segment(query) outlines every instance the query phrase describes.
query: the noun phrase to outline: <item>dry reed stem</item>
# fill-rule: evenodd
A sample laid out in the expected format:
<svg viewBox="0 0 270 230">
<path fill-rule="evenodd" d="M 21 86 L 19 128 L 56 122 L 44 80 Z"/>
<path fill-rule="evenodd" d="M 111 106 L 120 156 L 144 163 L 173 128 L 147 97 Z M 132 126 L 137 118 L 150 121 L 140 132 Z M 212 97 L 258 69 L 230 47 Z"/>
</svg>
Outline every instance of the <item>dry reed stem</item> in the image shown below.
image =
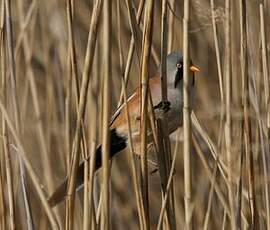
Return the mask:
<svg viewBox="0 0 270 230">
<path fill-rule="evenodd" d="M 268 229 L 270 229 L 270 209 L 269 204 L 270 206 L 269 197 L 269 184 L 267 178 L 269 165 L 268 161 L 269 149 L 269 142 L 267 138 L 265 138 L 265 135 L 266 125 L 263 121 L 261 112 L 260 103 L 261 102 L 260 97 L 260 92 L 258 88 L 257 87 L 256 80 L 261 80 L 255 78 L 256 74 L 254 70 L 254 66 L 255 65 L 251 65 L 252 74 L 250 75 L 252 76 L 253 90 L 253 92 L 251 88 L 251 93 L 253 93 L 251 102 L 256 115 L 257 126 L 256 141 L 256 145 L 257 151 L 261 150 L 260 152 L 262 160 L 263 183 L 262 183 L 264 187 L 264 194 L 263 194 L 265 199 L 264 202 L 263 200 L 266 211 L 266 224 Z M 252 59 L 251 58 L 251 63 L 253 64 L 254 60 Z"/>
<path fill-rule="evenodd" d="M 89 228 L 89 219 L 90 219 L 93 217 L 89 215 L 89 175 L 90 162 L 91 161 L 87 160 L 85 161 L 84 162 L 84 188 L 83 211 L 83 225 L 82 225 L 84 230 L 90 229 Z"/>
<path fill-rule="evenodd" d="M 68 190 L 67 196 L 66 219 L 66 230 L 73 229 L 74 213 L 74 201 L 76 185 L 76 177 L 78 168 L 79 160 L 79 145 L 81 140 L 82 134 L 82 127 L 81 122 L 84 119 L 88 88 L 90 77 L 90 69 L 92 65 L 95 45 L 97 34 L 97 30 L 99 25 L 99 21 L 98 21 L 101 9 L 102 1 L 100 0 L 96 0 L 93 9 L 92 19 L 91 19 L 86 52 L 84 69 L 83 71 L 82 82 L 80 92 L 80 97 L 76 124 L 76 128 L 75 135 L 72 148 L 72 156 L 69 173 Z"/>
<path fill-rule="evenodd" d="M 6 110 L 3 104 L 2 99 L 0 102 L 0 107 L 3 116 L 11 133 L 13 136 L 15 143 L 18 148 L 20 156 L 21 157 L 29 175 L 33 183 L 35 188 L 44 208 L 50 222 L 52 229 L 59 229 L 56 219 L 50 207 L 43 191 L 37 175 L 36 174 L 31 164 L 26 156 L 26 152 L 24 148 L 16 130 L 13 124 L 13 123 L 8 115 Z"/>
<path fill-rule="evenodd" d="M 161 25 L 161 84 L 162 102 L 165 104 L 167 101 L 167 60 L 168 40 L 167 33 L 168 35 L 167 16 L 167 0 L 163 0 L 162 2 Z M 164 172 L 166 176 L 166 180 L 165 184 L 167 184 L 168 177 L 169 173 L 169 169 L 171 166 L 171 158 L 170 139 L 169 141 L 167 114 L 163 112 L 161 117 L 162 123 L 163 134 L 164 146 L 164 160 L 163 164 L 165 164 L 165 170 Z M 172 184 L 169 199 L 170 201 L 167 206 L 167 211 L 169 223 L 169 228 L 175 229 L 176 228 L 175 224 L 174 205 L 174 190 L 173 181 Z"/>
<path fill-rule="evenodd" d="M 5 163 L 2 165 L 5 165 L 7 194 L 8 194 L 8 200 L 7 204 L 9 212 L 9 218 L 8 216 L 9 221 L 8 221 L 10 229 L 15 229 L 15 220 L 14 199 L 13 185 L 12 176 L 12 170 L 10 161 L 10 157 L 9 140 L 8 131 L 6 127 L 6 123 L 3 117 L 2 118 L 2 128 L 3 138 L 4 154 L 3 159 Z M 4 43 L 4 39 L 5 34 L 4 30 L 5 14 L 5 5 L 4 7 L 5 2 L 3 1 L 2 0 L 1 7 L 0 38 L 0 48 L 1 64 L 1 68 L 2 86 L 1 84 L 2 89 L 3 99 L 6 105 L 6 57 Z M 7 215 L 3 209 L 2 217 L 3 220 L 2 224 L 5 225 L 5 215 Z M 1 170 L 1 179 L 5 177 L 2 177 L 3 173 L 3 170 Z"/>
<path fill-rule="evenodd" d="M 214 188 L 216 183 L 217 169 L 218 168 L 217 165 L 218 165 L 216 160 L 212 175 L 211 184 L 211 186 L 208 198 L 207 210 L 205 214 L 204 222 L 203 227 L 204 230 L 206 230 L 210 227 L 208 227 L 210 215 L 213 199 L 214 192 Z"/>
<path fill-rule="evenodd" d="M 26 173 L 24 165 L 22 159 L 18 159 L 20 160 L 20 175 L 22 186 L 22 192 L 23 200 L 25 205 L 26 219 L 27 225 L 27 229 L 32 230 L 34 229 L 32 214 L 31 209 L 30 211 L 29 199 L 27 189 L 28 185 L 26 181 Z"/>
<path fill-rule="evenodd" d="M 148 182 L 148 177 L 147 154 L 147 139 L 146 141 L 147 133 L 147 123 L 148 93 L 149 95 L 148 88 L 149 79 L 148 64 L 150 55 L 152 40 L 152 28 L 153 18 L 154 4 L 154 0 L 148 0 L 146 7 L 145 22 L 143 36 L 143 43 L 141 67 L 141 109 L 140 113 L 141 121 L 140 125 L 141 157 L 141 172 L 142 180 L 141 182 L 143 199 L 144 203 L 144 208 L 146 215 L 146 220 L 147 230 L 149 227 L 149 215 Z"/>
<path fill-rule="evenodd" d="M 246 0 L 239 0 L 240 20 L 240 60 L 242 80 L 242 96 L 243 112 L 244 120 L 243 118 L 244 126 L 244 138 L 246 158 L 246 162 L 248 174 L 248 196 L 249 200 L 248 200 L 250 208 L 251 216 L 251 225 L 250 223 L 251 228 L 256 228 L 257 226 L 258 217 L 256 209 L 255 185 L 254 176 L 253 156 L 253 152 L 251 148 L 251 120 L 250 116 L 249 89 L 249 79 L 246 66 L 247 60 L 247 33 L 246 28 L 247 24 L 246 19 Z"/>
<path fill-rule="evenodd" d="M 264 81 L 265 99 L 265 103 L 267 118 L 266 118 L 268 121 L 265 121 L 269 128 L 269 122 L 268 124 L 269 119 L 269 114 L 270 110 L 269 105 L 270 107 L 269 96 L 269 78 L 267 54 L 266 39 L 265 30 L 264 13 L 264 9 L 263 4 L 260 4 L 260 16 L 261 32 L 262 52 L 263 73 Z M 267 213 L 267 228 L 270 229 L 270 219 L 269 196 L 269 192 L 267 195 L 268 199 L 266 199 L 266 202 L 268 202 L 268 206 L 266 203 Z M 266 147 L 268 150 L 268 154 L 269 152 L 269 140 L 267 141 L 266 139 Z M 265 138 L 269 139 L 269 131 L 267 133 L 267 137 Z M 268 183 L 265 185 L 268 186 Z"/>
<path fill-rule="evenodd" d="M 5 0 L 5 14 L 6 30 L 8 53 L 10 67 L 11 79 L 11 86 L 12 100 L 14 112 L 14 119 L 16 130 L 20 131 L 20 124 L 19 109 L 19 105 L 17 92 L 16 79 L 15 61 L 14 56 L 13 37 L 10 8 L 10 0 Z"/>
<path fill-rule="evenodd" d="M 71 158 L 71 119 L 70 115 L 71 113 L 71 104 L 72 84 L 72 78 L 76 72 L 74 70 L 72 62 L 74 52 L 73 51 L 72 52 L 74 44 L 73 46 L 74 41 L 73 37 L 72 16 L 71 2 L 70 0 L 66 0 L 66 12 L 67 16 L 68 32 L 68 58 L 67 62 L 68 74 L 67 85 L 67 89 L 66 104 L 65 102 L 66 108 L 66 117 L 65 115 L 66 121 L 66 133 L 67 155 L 67 167 L 69 167 Z M 78 97 L 76 92 L 77 101 Z"/>
<path fill-rule="evenodd" d="M 111 30 L 111 0 L 104 0 L 103 11 L 103 64 L 104 70 L 103 68 L 104 73 L 103 78 L 103 111 L 102 144 L 102 195 L 103 198 L 102 203 L 101 228 L 107 230 L 105 229 L 109 229 L 110 223 L 110 204 L 109 195 L 110 197 L 109 188 L 109 164 L 110 138 L 109 133 L 110 119 L 111 97 L 111 89 L 110 91 L 111 83 L 111 46 L 110 42 Z"/>
<path fill-rule="evenodd" d="M 268 173 L 267 174 L 268 168 L 268 163 L 267 158 L 268 154 L 267 149 L 269 147 L 269 143 L 268 141 L 264 139 L 263 131 L 263 127 L 261 117 L 260 119 L 260 114 L 257 114 L 258 120 L 259 131 L 259 135 L 261 147 L 261 153 L 263 168 L 263 176 L 264 190 L 266 215 L 266 221 L 267 229 L 270 229 L 270 209 L 269 204 L 270 206 L 269 199 L 269 190 Z"/>
<path fill-rule="evenodd" d="M 126 4 L 128 9 L 128 14 L 129 18 L 130 26 L 132 32 L 132 36 L 134 40 L 135 47 L 137 51 L 138 58 L 139 60 L 141 52 L 142 36 L 139 26 L 138 27 L 139 22 L 137 22 L 135 10 L 134 6 L 132 2 L 132 0 L 126 0 Z"/>
<path fill-rule="evenodd" d="M 260 17 L 261 35 L 262 53 L 263 74 L 264 80 L 264 84 L 265 102 L 265 107 L 268 114 L 269 110 L 269 81 L 268 76 L 269 78 L 268 71 L 268 60 L 267 55 L 266 38 L 264 14 L 264 9 L 263 4 L 260 4 Z"/>
<path fill-rule="evenodd" d="M 30 24 L 34 11 L 36 8 L 36 0 L 32 0 L 32 1 L 29 7 L 25 17 L 25 20 L 23 20 L 21 29 L 19 34 L 16 40 L 15 50 L 14 52 L 15 60 L 17 59 L 19 52 L 19 51 L 21 47 L 23 38 L 25 33 L 27 29 L 29 24 Z"/>
<path fill-rule="evenodd" d="M 183 131 L 184 131 L 183 135 L 184 141 L 183 145 L 184 167 L 184 187 L 185 219 L 185 228 L 188 230 L 192 229 L 192 209 L 191 205 L 192 195 L 191 169 L 190 155 L 191 151 L 191 144 L 190 140 L 191 132 L 190 113 L 189 96 L 189 76 L 190 78 L 189 67 L 190 63 L 189 56 L 189 14 L 190 2 L 189 0 L 185 0 L 184 3 L 183 31 L 183 70 L 184 74 L 183 79 L 183 98 L 184 102 L 183 107 Z"/>
<path fill-rule="evenodd" d="M 6 210 L 4 202 L 4 186 L 3 179 L 4 177 L 2 167 L 0 167 L 0 225 L 1 229 L 5 229 L 7 228 L 6 226 L 6 222 L 5 217 L 7 214 L 6 215 Z"/>
<path fill-rule="evenodd" d="M 214 40 L 216 56 L 217 65 L 218 73 L 219 82 L 220 90 L 221 105 L 223 106 L 224 100 L 224 92 L 222 72 L 221 63 L 220 52 L 218 39 L 217 28 L 215 16 L 215 9 L 214 0 L 212 0 L 210 1 L 211 7 L 211 14 L 212 24 L 214 36 Z"/>
<path fill-rule="evenodd" d="M 133 34 L 132 35 L 130 41 L 128 54 L 125 71 L 124 74 L 125 86 L 127 86 L 130 70 L 132 62 L 134 52 L 135 48 L 135 42 Z M 140 0 L 139 6 L 138 9 L 136 16 L 136 20 L 138 24 L 140 24 L 141 18 L 145 3 L 145 0 Z M 122 103 L 123 99 L 123 89 L 124 91 L 123 87 L 121 90 L 120 97 L 118 105 L 119 107 Z M 138 52 L 138 60 L 139 58 L 140 52 L 139 54 Z"/>
<path fill-rule="evenodd" d="M 234 183 L 233 185 L 233 166 L 232 153 L 233 155 L 232 148 L 232 125 L 231 102 L 231 4 L 230 0 L 225 0 L 225 13 L 226 17 L 225 26 L 225 50 L 226 48 L 225 57 L 225 76 L 226 104 L 226 111 L 225 132 L 226 150 L 227 154 L 228 174 L 228 195 L 230 208 L 231 218 L 231 229 L 234 230 L 236 229 L 235 208 Z"/>
<path fill-rule="evenodd" d="M 96 135 L 95 133 L 95 139 L 94 137 L 93 140 L 91 144 L 91 148 L 90 155 L 91 156 L 90 160 L 90 164 L 89 181 L 89 194 L 88 198 L 89 208 L 88 212 L 89 214 L 88 216 L 90 220 L 86 222 L 85 224 L 84 222 L 84 227 L 92 227 L 93 230 L 97 228 L 97 224 L 95 214 L 96 216 L 95 212 L 93 196 L 94 190 L 94 180 L 95 172 L 96 154 L 96 145 L 97 147 L 96 140 L 95 141 Z M 89 222 L 89 224 L 90 225 L 86 226 L 88 224 L 87 222 Z M 96 111 L 98 111 L 97 109 Z"/>
<path fill-rule="evenodd" d="M 157 228 L 157 230 L 160 230 L 162 225 L 162 222 L 165 210 L 170 193 L 173 177 L 174 172 L 175 168 L 176 160 L 177 153 L 179 152 L 179 141 L 178 142 L 177 140 L 174 151 L 173 158 L 171 165 L 167 182 L 166 189 L 164 192 L 164 197 L 162 203 L 161 211 L 160 211 L 158 223 Z M 178 137 L 177 139 L 179 140 L 180 134 L 180 128 L 178 128 Z M 174 228 L 169 228 L 172 229 L 176 229 L 176 228 L 175 224 L 174 226 L 169 226 Z"/>
<path fill-rule="evenodd" d="M 170 143 L 168 139 L 166 141 L 165 138 L 167 137 L 168 133 L 166 132 L 166 128 L 167 128 L 164 123 L 168 122 L 167 121 L 165 117 L 162 117 L 157 119 L 157 132 L 158 140 L 157 142 L 158 146 L 158 150 L 157 155 L 160 178 L 163 200 L 166 204 L 165 206 L 166 208 L 166 218 L 168 226 L 164 225 L 163 227 L 165 228 L 172 229 L 176 229 L 173 201 L 174 201 L 173 192 L 173 184 L 171 180 L 170 184 L 171 183 L 167 191 L 168 180 L 170 172 L 170 168 L 172 167 L 171 162 L 168 156 L 170 153 L 170 146 L 166 145 L 166 142 Z M 170 193 L 166 195 L 170 202 L 165 201 L 165 195 L 168 191 Z M 164 224 L 166 223 L 165 221 Z"/>
<path fill-rule="evenodd" d="M 172 12 L 170 12 L 168 16 L 168 49 L 167 49 L 169 54 L 170 53 L 171 53 L 173 47 L 174 39 L 174 16 Z M 171 0 L 167 3 L 173 8 L 171 10 L 174 12 L 176 4 L 175 5 L 175 0 Z"/>
<path fill-rule="evenodd" d="M 166 64 L 167 57 L 168 41 L 167 34 L 168 30 L 167 25 L 167 0 L 162 0 L 162 5 L 161 24 L 161 84 L 162 100 L 164 104 L 167 100 L 167 62 Z"/>
</svg>

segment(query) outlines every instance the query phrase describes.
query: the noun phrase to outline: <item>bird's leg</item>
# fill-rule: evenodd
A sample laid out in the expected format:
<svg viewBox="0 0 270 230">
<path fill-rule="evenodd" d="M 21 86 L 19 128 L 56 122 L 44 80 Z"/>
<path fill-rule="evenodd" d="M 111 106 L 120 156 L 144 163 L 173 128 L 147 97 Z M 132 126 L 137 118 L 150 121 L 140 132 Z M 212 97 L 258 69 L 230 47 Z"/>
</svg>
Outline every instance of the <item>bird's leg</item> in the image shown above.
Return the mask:
<svg viewBox="0 0 270 230">
<path fill-rule="evenodd" d="M 161 101 L 160 103 L 155 106 L 154 105 L 154 109 L 161 109 L 165 112 L 169 111 L 170 109 L 171 103 L 168 101 Z"/>
</svg>

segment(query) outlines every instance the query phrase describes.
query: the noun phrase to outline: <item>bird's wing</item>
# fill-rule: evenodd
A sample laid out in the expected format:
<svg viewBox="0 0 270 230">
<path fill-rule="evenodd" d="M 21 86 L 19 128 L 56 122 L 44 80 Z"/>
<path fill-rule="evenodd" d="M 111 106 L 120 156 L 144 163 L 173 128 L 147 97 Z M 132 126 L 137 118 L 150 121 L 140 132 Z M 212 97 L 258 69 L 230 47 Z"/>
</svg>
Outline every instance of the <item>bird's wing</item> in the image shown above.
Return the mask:
<svg viewBox="0 0 270 230">
<path fill-rule="evenodd" d="M 135 153 L 139 154 L 140 142 L 140 117 L 141 95 L 141 90 L 139 86 L 135 91 L 135 92 L 128 100 L 128 107 L 130 122 L 132 138 L 133 140 Z M 111 129 L 116 129 L 116 132 L 120 135 L 127 138 L 128 137 L 129 129 L 127 122 L 126 112 L 126 108 L 124 104 L 123 106 L 119 107 L 117 114 L 114 118 L 112 123 L 111 124 Z M 155 105 L 159 103 L 161 99 L 160 77 L 158 75 L 157 77 L 151 78 L 149 81 L 149 86 L 152 97 L 153 103 Z M 153 138 L 149 138 L 149 142 L 150 140 Z"/>
<path fill-rule="evenodd" d="M 139 86 L 135 91 L 128 99 L 127 104 L 128 102 L 128 107 L 130 118 L 131 123 L 132 127 L 135 124 L 139 123 L 140 110 L 141 98 L 141 89 Z M 119 106 L 114 115 L 111 122 L 111 128 L 122 129 L 125 125 L 127 129 L 127 123 L 125 111 L 125 104 L 121 104 L 123 105 Z M 152 95 L 153 103 L 154 105 L 158 104 L 161 100 L 161 92 L 160 81 L 161 81 L 159 76 L 158 76 L 151 78 L 149 81 L 149 85 L 150 91 Z"/>
</svg>

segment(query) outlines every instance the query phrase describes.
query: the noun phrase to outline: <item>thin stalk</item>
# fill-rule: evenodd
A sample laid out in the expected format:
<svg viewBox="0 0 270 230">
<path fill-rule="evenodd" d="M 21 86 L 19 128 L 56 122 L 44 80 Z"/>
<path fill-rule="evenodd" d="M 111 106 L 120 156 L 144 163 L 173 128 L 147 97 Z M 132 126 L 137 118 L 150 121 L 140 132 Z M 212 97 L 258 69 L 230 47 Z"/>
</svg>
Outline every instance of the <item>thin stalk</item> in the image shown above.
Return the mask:
<svg viewBox="0 0 270 230">
<path fill-rule="evenodd" d="M 170 12 L 168 16 L 168 52 L 169 54 L 172 50 L 174 41 L 174 35 L 175 37 L 174 30 L 174 16 L 172 12 L 173 11 L 174 13 L 175 9 L 175 4 L 176 6 L 175 2 L 177 1 L 173 0 L 169 0 L 168 5 L 169 3 L 171 7 L 172 7 Z"/>
<path fill-rule="evenodd" d="M 162 102 L 165 104 L 167 101 L 167 61 L 168 39 L 167 35 L 168 31 L 167 20 L 167 0 L 162 0 L 162 4 L 161 25 L 161 84 Z M 163 133 L 164 147 L 164 160 L 162 164 L 166 165 L 165 169 L 166 179 L 166 185 L 168 179 L 169 173 L 169 169 L 171 166 L 171 151 L 168 130 L 167 114 L 163 112 L 161 116 Z M 174 206 L 174 190 L 173 181 L 172 184 L 170 192 L 169 201 L 167 207 L 167 211 L 170 228 L 171 228 L 175 229 L 175 225 Z"/>
<path fill-rule="evenodd" d="M 110 41 L 111 31 L 111 0 L 104 0 L 103 13 L 103 62 L 104 66 L 103 87 L 103 122 L 102 133 L 103 137 L 102 142 L 102 181 L 103 185 L 102 192 L 102 210 L 101 229 L 109 229 L 110 219 L 110 203 L 109 196 L 110 198 L 109 187 L 109 161 L 110 141 L 109 134 L 110 118 L 111 96 L 111 89 L 110 91 L 111 83 L 111 49 Z"/>
<path fill-rule="evenodd" d="M 125 86 L 127 86 L 129 74 L 132 62 L 132 60 L 135 48 L 135 42 L 133 34 L 132 35 L 130 41 L 129 49 L 128 54 L 125 71 L 124 74 Z M 141 18 L 145 3 L 145 0 L 140 0 L 140 1 L 138 9 L 136 16 L 136 20 L 139 26 L 141 19 Z M 121 90 L 120 97 L 118 105 L 119 106 L 122 104 L 123 98 L 124 89 L 122 88 Z"/>
<path fill-rule="evenodd" d="M 12 98 L 14 113 L 14 118 L 15 126 L 17 130 L 20 130 L 19 125 L 20 127 L 19 107 L 17 91 L 16 80 L 16 75 L 15 62 L 14 55 L 13 36 L 13 32 L 11 20 L 10 0 L 5 0 L 5 18 L 6 26 L 7 38 L 8 54 L 10 67 L 11 79 L 11 88 Z"/>
<path fill-rule="evenodd" d="M 175 169 L 176 159 L 177 154 L 179 150 L 179 141 L 178 141 L 177 141 L 175 146 L 173 158 L 170 170 L 168 180 L 166 187 L 166 191 L 164 193 L 164 197 L 162 202 L 162 206 L 159 217 L 158 223 L 157 230 L 160 230 L 162 225 L 162 222 L 166 206 L 170 192 L 173 178 L 173 174 Z M 180 129 L 178 129 L 178 137 L 177 139 L 179 140 L 180 134 Z M 175 227 L 175 225 L 173 229 L 177 229 Z"/>
<path fill-rule="evenodd" d="M 231 4 L 230 0 L 225 0 L 225 13 L 226 17 L 225 28 L 225 47 L 226 51 L 225 56 L 225 65 L 226 99 L 226 111 L 225 132 L 226 150 L 227 154 L 228 170 L 228 192 L 230 208 L 231 218 L 231 229 L 234 230 L 236 229 L 235 208 L 235 201 L 233 181 L 233 176 L 232 145 L 232 131 L 231 126 L 232 128 L 231 99 Z"/>
<path fill-rule="evenodd" d="M 243 121 L 244 125 L 244 140 L 245 146 L 246 162 L 248 174 L 248 195 L 249 201 L 248 199 L 251 215 L 251 225 L 250 223 L 251 228 L 257 228 L 258 215 L 256 208 L 255 185 L 254 171 L 253 160 L 253 152 L 251 147 L 252 145 L 251 122 L 250 113 L 249 90 L 249 78 L 246 65 L 247 61 L 247 37 L 246 6 L 246 0 L 239 0 L 240 20 L 240 58 L 242 81 L 242 93 L 243 113 L 244 117 Z"/>
<path fill-rule="evenodd" d="M 4 157 L 5 164 L 6 178 L 8 199 L 8 203 L 9 217 L 8 216 L 10 229 L 15 229 L 15 217 L 14 200 L 13 181 L 10 155 L 9 138 L 8 131 L 6 125 L 5 119 L 2 117 L 2 129 L 3 135 Z M 4 1 L 2 1 L 1 8 L 1 34 L 0 40 L 1 44 L 0 48 L 1 64 L 2 90 L 3 88 L 3 99 L 6 105 L 7 102 L 6 99 L 6 87 L 7 89 L 6 80 L 6 56 L 4 46 Z"/>
<path fill-rule="evenodd" d="M 184 141 L 183 145 L 184 165 L 184 178 L 185 214 L 185 226 L 187 230 L 192 229 L 192 213 L 191 202 L 192 196 L 191 167 L 190 157 L 191 153 L 191 144 L 190 140 L 191 134 L 191 126 L 189 98 L 189 67 L 190 63 L 189 58 L 189 13 L 190 1 L 186 0 L 184 2 L 184 7 L 183 30 L 183 67 L 184 71 L 183 82 L 183 98 L 184 102 L 183 107 L 183 121 Z"/>
<path fill-rule="evenodd" d="M 167 64 L 166 62 L 168 45 L 167 36 L 168 29 L 167 28 L 167 0 L 162 0 L 162 13 L 161 18 L 162 16 L 161 23 L 161 84 L 162 100 L 164 104 L 167 100 Z"/>
<path fill-rule="evenodd" d="M 149 95 L 148 89 L 149 79 L 148 64 L 150 56 L 151 47 L 152 41 L 152 30 L 153 22 L 154 4 L 154 0 L 149 0 L 147 3 L 146 12 L 145 17 L 146 15 L 145 21 L 143 37 L 143 45 L 141 67 L 141 112 L 140 116 L 141 118 L 140 129 L 141 137 L 140 135 L 141 145 L 141 164 L 142 186 L 142 190 L 144 205 L 144 209 L 146 214 L 146 218 L 147 230 L 149 227 L 149 210 L 148 187 L 148 178 L 147 155 L 147 123 L 148 93 Z"/>
<path fill-rule="evenodd" d="M 268 62 L 266 42 L 266 36 L 264 14 L 264 8 L 263 4 L 260 4 L 260 16 L 261 34 L 262 52 L 263 71 L 264 81 L 264 86 L 265 100 L 265 104 L 267 116 L 267 125 L 269 129 L 270 127 L 270 107 L 269 92 L 269 88 L 268 69 Z"/>
<path fill-rule="evenodd" d="M 266 37 L 264 17 L 264 9 L 263 4 L 260 4 L 260 18 L 261 32 L 262 52 L 263 72 L 264 82 L 265 100 L 265 104 L 267 116 L 267 123 L 269 129 L 270 125 L 269 121 L 270 121 L 269 115 L 270 117 L 270 111 L 269 92 L 269 82 L 268 77 L 269 79 L 268 70 L 267 50 L 266 43 Z M 267 209 L 267 228 L 270 229 L 270 216 L 269 205 L 270 204 L 266 205 Z M 268 139 L 269 137 L 269 132 L 268 130 L 267 137 Z M 265 145 L 268 147 L 265 147 L 269 149 L 269 145 Z M 270 198 L 266 199 L 269 203 L 269 199 Z M 269 197 L 269 194 L 266 195 Z"/>
<path fill-rule="evenodd" d="M 210 1 L 211 7 L 211 15 L 213 31 L 214 35 L 214 39 L 215 49 L 217 65 L 218 73 L 219 82 L 220 92 L 221 103 L 223 104 L 224 102 L 224 93 L 223 88 L 224 90 L 223 83 L 222 70 L 221 66 L 221 62 L 219 46 L 217 30 L 217 28 L 215 16 L 215 9 L 214 0 L 212 0 Z"/>
<path fill-rule="evenodd" d="M 6 215 L 6 210 L 4 202 L 4 185 L 3 181 L 4 177 L 3 172 L 5 171 L 1 168 L 3 167 L 0 167 L 0 214 L 1 212 L 0 221 L 0 225 L 1 229 L 5 229 L 7 228 L 6 226 L 6 222 L 5 218 L 7 214 Z"/>
<path fill-rule="evenodd" d="M 132 38 L 134 38 L 135 46 L 135 47 L 137 51 L 138 58 L 139 58 L 141 53 L 142 35 L 139 26 L 138 27 L 139 22 L 137 22 L 135 11 L 135 8 L 133 6 L 132 0 L 126 0 L 126 2 L 128 10 L 128 14 L 130 23 L 130 27 L 132 32 Z"/>
</svg>

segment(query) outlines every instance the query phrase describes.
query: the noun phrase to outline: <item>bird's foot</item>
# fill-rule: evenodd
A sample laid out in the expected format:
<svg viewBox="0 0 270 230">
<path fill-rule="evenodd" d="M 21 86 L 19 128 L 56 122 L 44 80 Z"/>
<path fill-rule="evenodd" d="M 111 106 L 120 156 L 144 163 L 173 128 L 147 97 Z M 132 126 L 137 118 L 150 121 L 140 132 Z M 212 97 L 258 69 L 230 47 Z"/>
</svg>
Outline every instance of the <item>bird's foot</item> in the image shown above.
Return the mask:
<svg viewBox="0 0 270 230">
<path fill-rule="evenodd" d="M 161 101 L 160 103 L 155 106 L 154 105 L 154 109 L 161 109 L 165 112 L 169 111 L 170 109 L 171 103 L 168 101 Z"/>
</svg>

